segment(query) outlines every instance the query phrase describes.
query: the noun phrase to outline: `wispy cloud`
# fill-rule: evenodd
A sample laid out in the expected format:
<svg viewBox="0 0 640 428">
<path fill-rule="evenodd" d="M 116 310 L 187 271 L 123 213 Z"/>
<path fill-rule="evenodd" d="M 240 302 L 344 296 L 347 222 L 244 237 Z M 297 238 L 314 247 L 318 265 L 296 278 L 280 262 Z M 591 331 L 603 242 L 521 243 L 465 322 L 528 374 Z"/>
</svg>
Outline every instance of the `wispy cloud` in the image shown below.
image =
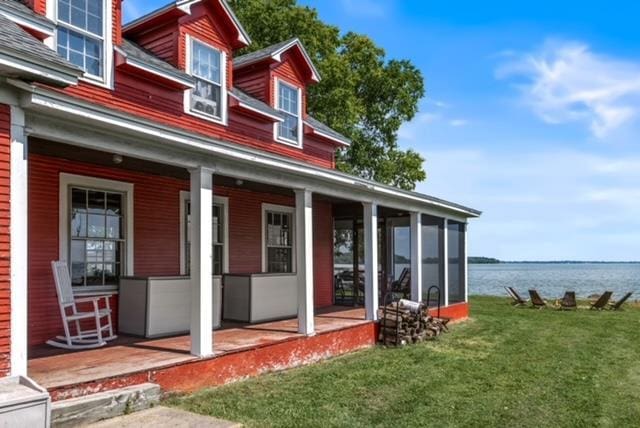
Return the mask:
<svg viewBox="0 0 640 428">
<path fill-rule="evenodd" d="M 587 44 L 578 42 L 549 40 L 539 49 L 528 53 L 502 55 L 508 59 L 496 70 L 496 77 L 503 79 L 517 79 L 516 84 L 522 90 L 523 99 L 543 121 L 553 124 L 576 122 L 585 123 L 596 137 L 602 138 L 637 117 L 640 112 L 640 63 L 611 57 L 594 52 Z"/>
<path fill-rule="evenodd" d="M 640 171 L 632 167 L 640 162 L 640 156 L 600 155 L 577 150 L 557 149 L 536 149 L 532 147 L 529 151 L 515 153 L 497 149 L 438 149 L 424 152 L 428 180 L 417 187 L 419 191 L 462 203 L 484 211 L 482 218 L 471 222 L 470 253 L 498 257 L 504 259 L 637 259 L 640 252 L 640 191 L 637 184 L 640 177 Z"/>
<path fill-rule="evenodd" d="M 451 119 L 453 120 L 449 120 L 449 124 L 454 127 L 459 127 L 466 126 L 469 122 L 468 120 L 464 119 Z"/>
</svg>

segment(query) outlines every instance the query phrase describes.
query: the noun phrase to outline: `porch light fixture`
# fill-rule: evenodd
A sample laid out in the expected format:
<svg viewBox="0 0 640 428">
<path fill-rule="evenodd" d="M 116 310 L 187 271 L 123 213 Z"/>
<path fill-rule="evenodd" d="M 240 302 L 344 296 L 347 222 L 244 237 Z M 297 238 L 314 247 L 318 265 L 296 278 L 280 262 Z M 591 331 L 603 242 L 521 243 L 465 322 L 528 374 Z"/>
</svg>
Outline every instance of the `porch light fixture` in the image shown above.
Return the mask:
<svg viewBox="0 0 640 428">
<path fill-rule="evenodd" d="M 237 186 L 242 186 L 244 183 L 245 182 L 241 179 L 236 179 L 235 183 L 236 183 Z"/>
<path fill-rule="evenodd" d="M 123 159 L 123 156 L 119 154 L 114 154 L 112 158 L 113 163 L 117 165 L 122 163 Z"/>
</svg>

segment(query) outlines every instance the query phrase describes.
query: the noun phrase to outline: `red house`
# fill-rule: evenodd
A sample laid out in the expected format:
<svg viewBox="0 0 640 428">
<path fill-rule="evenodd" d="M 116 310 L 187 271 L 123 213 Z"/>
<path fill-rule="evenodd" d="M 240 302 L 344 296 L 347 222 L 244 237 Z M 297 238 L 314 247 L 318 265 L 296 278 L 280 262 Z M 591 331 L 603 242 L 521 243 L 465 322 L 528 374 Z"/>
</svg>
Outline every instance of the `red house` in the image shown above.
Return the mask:
<svg viewBox="0 0 640 428">
<path fill-rule="evenodd" d="M 54 400 L 144 382 L 154 381 L 166 389 L 186 390 L 307 362 L 374 344 L 378 300 L 397 278 L 410 272 L 412 299 L 425 300 L 429 289 L 447 317 L 467 317 L 466 220 L 480 215 L 478 210 L 348 175 L 335 170 L 335 152 L 349 146 L 349 140 L 307 113 L 307 88 L 322 78 L 298 38 L 241 56 L 234 53 L 252 42 L 225 0 L 178 0 L 124 26 L 121 22 L 121 0 L 1 0 L 0 5 L 0 246 L 0 375 L 28 375 L 49 390 Z M 62 321 L 50 263 L 55 260 L 67 261 L 75 297 L 109 293 L 119 339 L 102 348 L 68 353 L 46 346 L 44 342 L 62 333 Z"/>
</svg>

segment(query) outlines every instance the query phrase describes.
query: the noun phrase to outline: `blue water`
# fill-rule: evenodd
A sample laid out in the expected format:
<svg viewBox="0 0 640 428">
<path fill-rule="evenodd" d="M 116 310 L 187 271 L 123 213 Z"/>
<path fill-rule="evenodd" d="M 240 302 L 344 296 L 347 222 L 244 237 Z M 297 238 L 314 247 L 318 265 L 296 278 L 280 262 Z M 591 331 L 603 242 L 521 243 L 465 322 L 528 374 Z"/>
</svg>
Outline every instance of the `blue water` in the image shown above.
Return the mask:
<svg viewBox="0 0 640 428">
<path fill-rule="evenodd" d="M 469 264 L 469 294 L 506 296 L 504 286 L 513 286 L 524 298 L 528 289 L 536 288 L 544 298 L 552 299 L 561 297 L 565 291 L 575 291 L 578 297 L 587 297 L 593 294 L 600 294 L 606 290 L 614 291 L 614 299 L 629 291 L 634 291 L 633 299 L 640 299 L 640 264 L 529 264 L 499 264 L 491 265 Z"/>
</svg>

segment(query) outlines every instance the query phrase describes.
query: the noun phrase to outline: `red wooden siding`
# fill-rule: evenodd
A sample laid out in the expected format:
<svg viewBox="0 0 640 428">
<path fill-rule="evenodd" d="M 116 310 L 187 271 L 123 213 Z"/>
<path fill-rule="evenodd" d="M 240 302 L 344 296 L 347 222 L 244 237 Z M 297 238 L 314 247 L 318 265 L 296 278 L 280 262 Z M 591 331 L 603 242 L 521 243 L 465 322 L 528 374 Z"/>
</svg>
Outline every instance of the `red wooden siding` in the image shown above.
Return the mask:
<svg viewBox="0 0 640 428">
<path fill-rule="evenodd" d="M 59 174 L 65 172 L 127 182 L 134 184 L 134 275 L 178 275 L 180 270 L 180 243 L 179 194 L 181 190 L 190 190 L 188 181 L 33 154 L 29 157 L 29 345 L 39 344 L 59 333 L 61 328 L 56 295 L 49 262 L 59 258 L 58 226 Z M 262 203 L 294 206 L 294 198 L 289 196 L 254 192 L 247 189 L 216 187 L 214 178 L 215 194 L 229 197 L 229 257 L 230 271 L 236 273 L 253 273 L 262 271 Z M 321 221 L 316 223 L 314 240 L 316 271 L 316 306 L 326 306 L 332 304 L 332 249 L 331 206 L 326 203 L 317 206 L 323 212 L 315 217 Z"/>
<path fill-rule="evenodd" d="M 0 104 L 0 377 L 8 375 L 10 370 L 10 358 L 11 294 L 10 263 L 10 132 L 11 114 L 9 106 Z"/>
</svg>

